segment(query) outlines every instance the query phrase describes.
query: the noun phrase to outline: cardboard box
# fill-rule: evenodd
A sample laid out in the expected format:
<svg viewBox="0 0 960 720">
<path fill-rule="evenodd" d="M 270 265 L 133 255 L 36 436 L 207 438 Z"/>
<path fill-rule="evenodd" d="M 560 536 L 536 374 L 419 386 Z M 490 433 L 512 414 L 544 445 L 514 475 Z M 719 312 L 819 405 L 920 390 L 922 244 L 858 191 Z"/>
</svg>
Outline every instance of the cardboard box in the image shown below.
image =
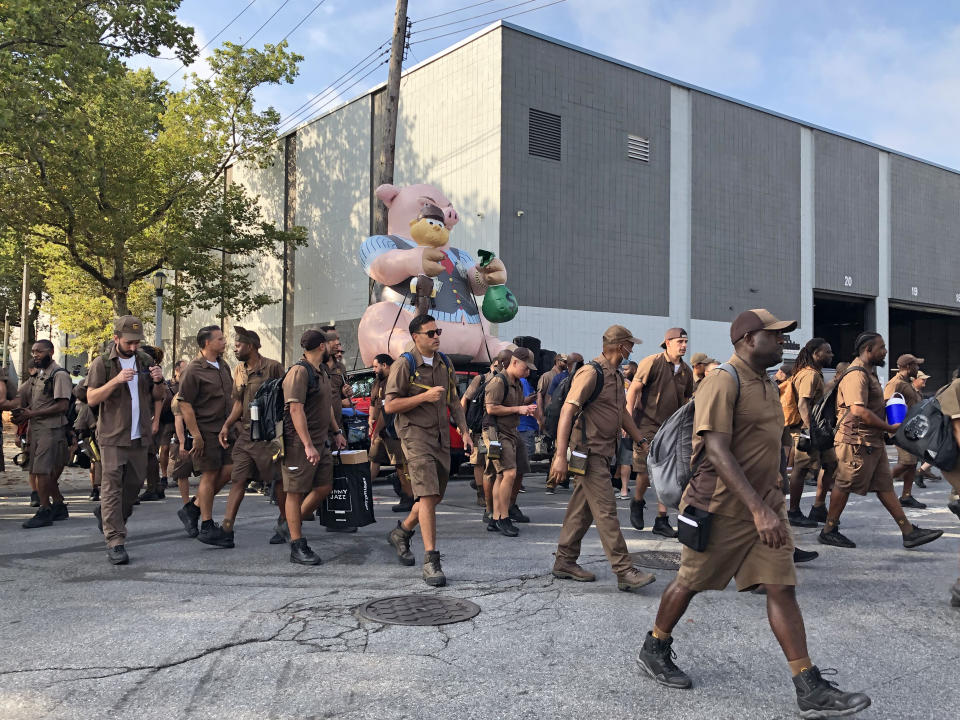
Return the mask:
<svg viewBox="0 0 960 720">
<path fill-rule="evenodd" d="M 344 451 L 334 452 L 334 461 L 336 464 L 338 457 L 342 464 L 363 464 L 368 462 L 368 454 L 366 450 L 342 450 Z"/>
</svg>

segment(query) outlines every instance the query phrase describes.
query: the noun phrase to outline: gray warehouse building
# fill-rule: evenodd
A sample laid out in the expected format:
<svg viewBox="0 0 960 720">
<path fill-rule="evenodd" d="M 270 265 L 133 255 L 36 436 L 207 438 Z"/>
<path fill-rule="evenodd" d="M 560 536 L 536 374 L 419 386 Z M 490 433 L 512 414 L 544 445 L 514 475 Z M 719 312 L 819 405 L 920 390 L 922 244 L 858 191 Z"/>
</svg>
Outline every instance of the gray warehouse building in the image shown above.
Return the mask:
<svg viewBox="0 0 960 720">
<path fill-rule="evenodd" d="M 533 334 L 548 348 L 596 355 L 602 330 L 617 321 L 645 340 L 635 354 L 656 353 L 665 328 L 678 325 L 688 329 L 692 350 L 728 358 L 730 318 L 743 309 L 761 307 L 801 322 L 791 339 L 800 344 L 818 334 L 832 341 L 839 360 L 851 359 L 853 337 L 866 326 L 887 336 L 892 358 L 909 351 L 926 358 L 932 388 L 944 383 L 960 361 L 960 173 L 695 87 L 500 21 L 403 73 L 396 154 L 395 184 L 429 182 L 441 187 L 461 214 L 450 243 L 474 254 L 481 248 L 494 251 L 507 264 L 509 286 L 522 304 L 517 318 L 492 330 L 502 338 Z M 286 265 L 264 264 L 257 282 L 284 301 L 241 322 L 261 332 L 265 353 L 292 363 L 299 353 L 297 339 L 304 328 L 335 320 L 344 336 L 348 368 L 354 359 L 356 325 L 368 302 L 368 284 L 356 251 L 371 231 L 373 167 L 377 156 L 384 87 L 379 87 L 285 135 L 273 169 L 234 168 L 233 179 L 255 192 L 274 221 L 308 227 L 309 246 L 288 254 Z"/>
</svg>

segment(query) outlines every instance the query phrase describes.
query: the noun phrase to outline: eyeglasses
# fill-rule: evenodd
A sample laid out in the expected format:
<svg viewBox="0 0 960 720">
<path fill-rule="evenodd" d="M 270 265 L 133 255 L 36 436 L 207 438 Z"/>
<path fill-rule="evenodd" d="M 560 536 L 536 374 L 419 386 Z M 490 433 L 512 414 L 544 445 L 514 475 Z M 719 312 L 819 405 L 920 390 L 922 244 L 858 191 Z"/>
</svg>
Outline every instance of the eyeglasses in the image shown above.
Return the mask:
<svg viewBox="0 0 960 720">
<path fill-rule="evenodd" d="M 440 337 L 442 333 L 442 329 L 429 330 L 431 331 L 413 333 L 416 334 L 423 334 L 432 339 L 432 338 L 436 337 Z"/>
</svg>

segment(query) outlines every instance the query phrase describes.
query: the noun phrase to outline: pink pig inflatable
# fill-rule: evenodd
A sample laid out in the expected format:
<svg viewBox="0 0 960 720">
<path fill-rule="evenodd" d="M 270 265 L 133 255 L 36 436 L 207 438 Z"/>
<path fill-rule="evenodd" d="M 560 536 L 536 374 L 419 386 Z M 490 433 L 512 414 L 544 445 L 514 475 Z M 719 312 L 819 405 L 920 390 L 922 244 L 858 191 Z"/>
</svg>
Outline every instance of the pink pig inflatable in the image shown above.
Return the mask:
<svg viewBox="0 0 960 720">
<path fill-rule="evenodd" d="M 359 324 L 358 336 L 360 351 L 364 362 L 368 367 L 378 353 L 386 353 L 396 358 L 411 347 L 413 341 L 407 329 L 416 311 L 410 288 L 411 279 L 423 274 L 433 278 L 435 293 L 429 312 L 442 330 L 441 350 L 453 360 L 487 362 L 501 350 L 514 346 L 487 334 L 481 322 L 476 295 L 482 296 L 490 286 L 506 282 L 506 269 L 498 258 L 481 269 L 469 254 L 446 243 L 440 246 L 420 245 L 412 238 L 411 226 L 416 223 L 422 207 L 428 203 L 442 209 L 447 232 L 457 224 L 459 217 L 450 200 L 436 186 L 421 184 L 403 187 L 383 185 L 376 189 L 376 196 L 388 207 L 388 234 L 369 237 L 360 247 L 359 258 L 367 274 L 378 284 L 381 301 L 367 308 Z"/>
</svg>

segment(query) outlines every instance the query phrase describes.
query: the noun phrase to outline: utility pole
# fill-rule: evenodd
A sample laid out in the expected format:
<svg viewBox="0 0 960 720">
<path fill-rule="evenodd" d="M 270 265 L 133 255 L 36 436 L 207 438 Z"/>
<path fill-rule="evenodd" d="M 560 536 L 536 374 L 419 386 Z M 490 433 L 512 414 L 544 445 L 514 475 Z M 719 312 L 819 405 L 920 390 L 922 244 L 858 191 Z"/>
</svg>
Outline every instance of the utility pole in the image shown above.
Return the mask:
<svg viewBox="0 0 960 720">
<path fill-rule="evenodd" d="M 400 83 L 403 62 L 409 37 L 409 22 L 407 18 L 408 0 L 397 0 L 394 29 L 383 115 L 382 132 L 376 178 L 371 191 L 380 185 L 394 182 L 394 166 Z M 386 210 L 378 200 L 374 199 L 375 214 L 373 234 L 387 234 L 387 217 Z"/>
<path fill-rule="evenodd" d="M 27 377 L 31 360 L 31 348 L 29 326 L 29 316 L 30 270 L 26 259 L 23 266 L 22 284 L 21 311 L 20 323 L 21 329 L 20 352 L 20 378 L 23 379 Z"/>
</svg>

